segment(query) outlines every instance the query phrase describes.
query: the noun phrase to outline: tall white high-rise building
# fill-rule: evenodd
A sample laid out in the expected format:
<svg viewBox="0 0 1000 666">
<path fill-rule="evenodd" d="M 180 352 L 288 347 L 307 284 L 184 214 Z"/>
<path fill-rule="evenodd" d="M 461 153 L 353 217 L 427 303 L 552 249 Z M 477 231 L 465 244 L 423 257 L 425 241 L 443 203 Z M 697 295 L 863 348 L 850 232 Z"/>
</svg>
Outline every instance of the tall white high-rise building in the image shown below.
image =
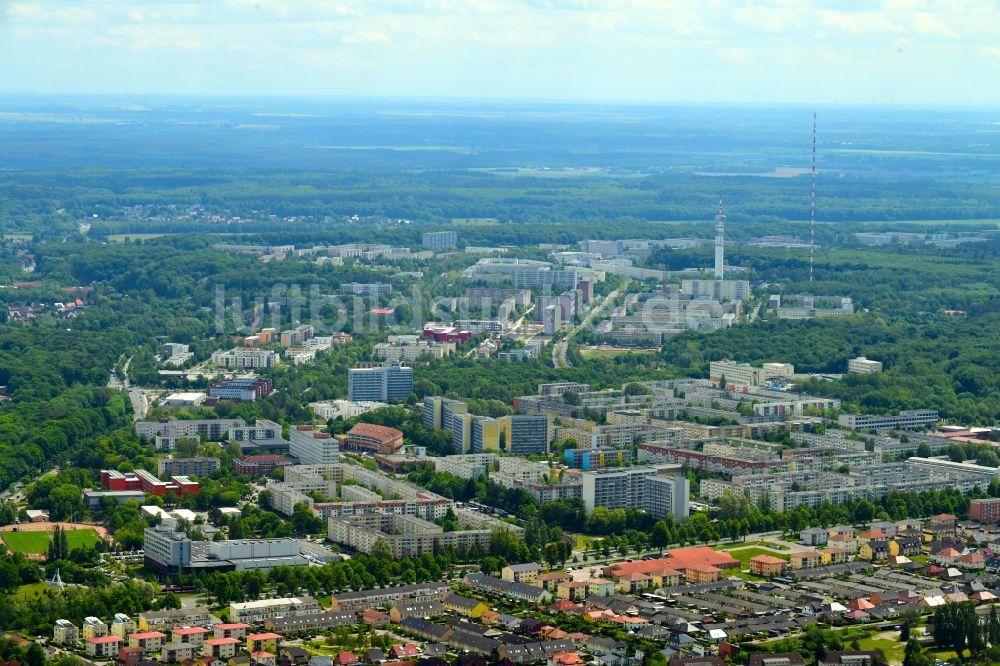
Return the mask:
<svg viewBox="0 0 1000 666">
<path fill-rule="evenodd" d="M 719 212 L 715 218 L 715 255 L 714 270 L 715 278 L 719 280 L 724 279 L 724 240 L 726 217 L 724 213 L 722 200 L 720 197 Z"/>
</svg>

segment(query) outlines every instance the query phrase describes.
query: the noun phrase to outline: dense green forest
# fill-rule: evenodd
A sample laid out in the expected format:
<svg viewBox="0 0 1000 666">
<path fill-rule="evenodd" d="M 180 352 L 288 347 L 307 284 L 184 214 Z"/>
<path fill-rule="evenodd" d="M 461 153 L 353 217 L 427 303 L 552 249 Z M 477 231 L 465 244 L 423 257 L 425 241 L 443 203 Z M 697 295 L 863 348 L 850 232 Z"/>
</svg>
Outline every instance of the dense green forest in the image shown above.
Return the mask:
<svg viewBox="0 0 1000 666">
<path fill-rule="evenodd" d="M 456 219 L 494 219 L 502 224 L 507 243 L 519 244 L 540 236 L 567 238 L 566 223 L 591 223 L 596 234 L 606 238 L 615 234 L 609 229 L 600 234 L 601 224 L 636 229 L 621 236 L 664 235 L 663 223 L 705 221 L 703 236 L 711 235 L 711 222 L 720 193 L 726 199 L 728 216 L 738 234 L 739 225 L 773 225 L 809 219 L 809 184 L 807 178 L 767 179 L 749 177 L 717 179 L 686 175 L 610 176 L 606 177 L 503 174 L 471 170 L 412 173 L 264 172 L 245 170 L 88 170 L 72 174 L 47 172 L 10 174 L 0 171 L 0 230 L 29 232 L 55 238 L 77 233 L 79 219 L 92 224 L 89 236 L 99 239 L 119 233 L 270 233 L 280 227 L 299 232 L 326 233 L 336 224 L 336 234 L 372 239 L 371 222 L 403 218 L 422 224 L 447 224 Z M 824 223 L 941 220 L 993 221 L 1000 218 L 1000 193 L 988 184 L 901 180 L 874 180 L 848 177 L 825 182 L 817 203 Z M 417 233 L 394 225 L 380 235 L 402 241 L 416 238 Z M 462 229 L 469 242 L 477 242 L 481 232 L 475 227 Z M 351 215 L 361 216 L 360 224 L 348 221 Z M 134 206 L 151 207 L 145 214 Z M 545 225 L 535 230 L 521 225 Z"/>
</svg>

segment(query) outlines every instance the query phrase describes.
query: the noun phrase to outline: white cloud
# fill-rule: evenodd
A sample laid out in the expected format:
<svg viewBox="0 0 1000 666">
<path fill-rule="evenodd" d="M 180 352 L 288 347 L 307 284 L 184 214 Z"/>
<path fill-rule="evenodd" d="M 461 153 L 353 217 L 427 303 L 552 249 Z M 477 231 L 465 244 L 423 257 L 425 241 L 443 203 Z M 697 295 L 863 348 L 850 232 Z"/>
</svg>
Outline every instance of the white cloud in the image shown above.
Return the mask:
<svg viewBox="0 0 1000 666">
<path fill-rule="evenodd" d="M 203 46 L 201 41 L 188 29 L 180 27 L 154 27 L 120 26 L 109 29 L 105 39 L 133 50 L 150 50 L 154 49 L 188 51 L 200 50 Z"/>
<path fill-rule="evenodd" d="M 67 6 L 61 7 L 38 3 L 12 3 L 5 9 L 5 14 L 16 21 L 56 23 L 66 23 L 79 24 L 92 22 L 95 17 L 94 11 L 81 7 Z"/>
<path fill-rule="evenodd" d="M 1000 47 L 994 46 L 982 46 L 977 49 L 979 54 L 996 63 L 1000 63 Z"/>
<path fill-rule="evenodd" d="M 392 40 L 384 32 L 372 31 L 366 32 L 358 32 L 346 35 L 341 38 L 342 44 L 357 45 L 366 45 L 375 44 L 392 45 Z"/>
<path fill-rule="evenodd" d="M 803 13 L 799 7 L 774 7 L 757 4 L 750 5 L 733 10 L 732 14 L 735 21 L 740 24 L 770 32 L 779 32 L 789 29 L 801 27 Z"/>
<path fill-rule="evenodd" d="M 914 29 L 919 35 L 947 38 L 953 38 L 958 37 L 958 33 L 956 32 L 946 24 L 930 14 L 922 12 L 914 14 L 913 21 Z"/>
<path fill-rule="evenodd" d="M 874 12 L 849 12 L 824 10 L 820 12 L 820 22 L 824 26 L 852 33 L 897 33 L 906 32 L 904 28 L 890 18 L 880 13 Z"/>
</svg>

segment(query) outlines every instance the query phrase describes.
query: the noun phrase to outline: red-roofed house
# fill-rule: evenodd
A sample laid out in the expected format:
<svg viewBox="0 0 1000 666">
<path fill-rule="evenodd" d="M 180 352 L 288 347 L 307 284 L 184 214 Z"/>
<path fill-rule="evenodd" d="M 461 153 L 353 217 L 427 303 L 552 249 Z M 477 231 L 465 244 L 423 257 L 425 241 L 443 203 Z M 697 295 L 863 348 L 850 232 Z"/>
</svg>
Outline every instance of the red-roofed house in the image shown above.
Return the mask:
<svg viewBox="0 0 1000 666">
<path fill-rule="evenodd" d="M 561 599 L 548 606 L 548 610 L 552 612 L 571 614 L 580 614 L 583 610 L 582 606 L 573 602 L 568 599 Z"/>
<path fill-rule="evenodd" d="M 361 663 L 359 658 L 351 652 L 346 652 L 346 651 L 338 654 L 333 661 L 338 666 L 355 666 Z"/>
<path fill-rule="evenodd" d="M 685 577 L 688 582 L 698 584 L 716 582 L 720 580 L 722 575 L 722 570 L 716 566 L 708 565 L 690 565 L 685 568 Z"/>
<path fill-rule="evenodd" d="M 180 627 L 172 630 L 171 634 L 173 643 L 188 643 L 196 647 L 200 647 L 209 633 L 208 629 L 201 627 Z"/>
<path fill-rule="evenodd" d="M 160 651 L 162 647 L 166 635 L 157 631 L 147 631 L 143 632 L 137 632 L 130 635 L 129 640 L 129 647 L 141 647 L 146 654 L 152 654 Z"/>
<path fill-rule="evenodd" d="M 586 662 L 575 652 L 557 652 L 547 659 L 547 666 L 582 666 Z"/>
<path fill-rule="evenodd" d="M 276 655 L 266 651 L 258 651 L 251 653 L 251 658 L 254 663 L 263 666 L 276 666 Z"/>
<path fill-rule="evenodd" d="M 822 554 L 817 551 L 802 551 L 790 554 L 790 560 L 789 565 L 791 569 L 797 569 L 814 568 L 822 565 L 823 561 Z"/>
<path fill-rule="evenodd" d="M 213 626 L 213 633 L 215 638 L 234 638 L 242 640 L 246 636 L 247 632 L 250 628 L 250 625 L 245 623 L 221 623 Z"/>
<path fill-rule="evenodd" d="M 85 651 L 88 656 L 109 658 L 117 655 L 118 651 L 123 645 L 125 640 L 118 636 L 110 635 L 89 637 L 84 639 Z"/>
<path fill-rule="evenodd" d="M 204 656 L 225 660 L 235 656 L 239 649 L 240 641 L 238 638 L 230 637 L 223 637 L 219 638 L 213 638 L 205 640 L 202 647 L 202 652 Z"/>
<path fill-rule="evenodd" d="M 979 552 L 972 552 L 959 556 L 956 561 L 957 566 L 966 569 L 981 569 L 985 568 L 985 559 Z"/>
<path fill-rule="evenodd" d="M 394 645 L 391 650 L 392 656 L 397 659 L 403 659 L 415 657 L 419 655 L 419 649 L 417 645 L 413 643 L 408 643 L 403 645 Z"/>
<path fill-rule="evenodd" d="M 260 633 L 251 633 L 246 636 L 248 652 L 255 652 L 262 651 L 277 654 L 279 641 L 282 639 L 282 635 L 271 632 L 262 632 Z"/>
</svg>

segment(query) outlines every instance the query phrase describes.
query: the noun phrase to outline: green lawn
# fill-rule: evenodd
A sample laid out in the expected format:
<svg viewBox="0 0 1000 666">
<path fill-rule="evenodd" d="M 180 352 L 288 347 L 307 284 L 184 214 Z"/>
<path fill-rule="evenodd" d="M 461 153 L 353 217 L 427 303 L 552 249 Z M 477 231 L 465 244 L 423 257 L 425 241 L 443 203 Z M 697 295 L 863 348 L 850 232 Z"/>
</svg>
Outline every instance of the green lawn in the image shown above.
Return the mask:
<svg viewBox="0 0 1000 666">
<path fill-rule="evenodd" d="M 641 355 L 651 354 L 655 352 L 655 349 L 635 348 L 617 348 L 605 349 L 594 347 L 581 347 L 579 350 L 581 355 L 585 358 L 589 358 L 593 357 L 600 358 L 613 358 L 631 353 Z"/>
<path fill-rule="evenodd" d="M 48 582 L 43 581 L 43 582 L 28 584 L 20 586 L 15 595 L 17 599 L 26 600 L 32 600 L 37 598 L 43 594 L 48 588 Z"/>
<path fill-rule="evenodd" d="M 734 558 L 740 561 L 743 566 L 747 566 L 750 559 L 755 556 L 760 555 L 769 555 L 788 560 L 789 556 L 768 548 L 752 547 L 740 548 L 733 550 L 726 551 Z"/>
<path fill-rule="evenodd" d="M 881 649 L 891 663 L 901 663 L 904 655 L 905 645 L 897 640 L 892 640 L 884 638 L 878 638 L 872 637 L 859 640 L 859 645 L 862 650 L 874 650 Z M 899 632 L 892 632 L 897 635 Z"/>
<path fill-rule="evenodd" d="M 12 551 L 26 554 L 39 553 L 47 553 L 52 532 L 33 531 L 24 532 L 4 532 L 2 536 L 3 540 Z M 66 530 L 67 538 L 70 549 L 92 547 L 101 539 L 94 529 L 85 528 L 74 530 Z"/>
</svg>

